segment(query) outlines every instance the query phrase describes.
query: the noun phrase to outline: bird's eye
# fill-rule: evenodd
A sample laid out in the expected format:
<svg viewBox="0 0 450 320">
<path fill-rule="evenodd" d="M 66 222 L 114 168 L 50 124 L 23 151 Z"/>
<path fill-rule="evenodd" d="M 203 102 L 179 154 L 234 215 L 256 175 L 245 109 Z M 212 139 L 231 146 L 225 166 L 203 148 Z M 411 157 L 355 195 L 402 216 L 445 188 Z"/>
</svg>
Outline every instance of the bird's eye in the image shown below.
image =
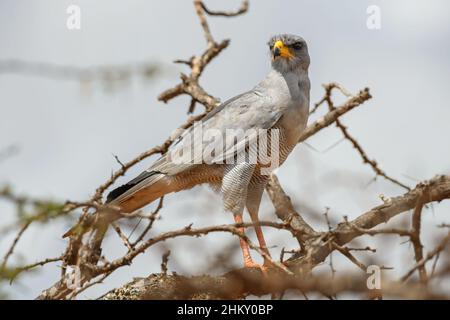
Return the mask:
<svg viewBox="0 0 450 320">
<path fill-rule="evenodd" d="M 292 48 L 296 50 L 300 50 L 302 47 L 303 46 L 301 42 L 297 42 L 293 44 L 292 43 Z"/>
</svg>

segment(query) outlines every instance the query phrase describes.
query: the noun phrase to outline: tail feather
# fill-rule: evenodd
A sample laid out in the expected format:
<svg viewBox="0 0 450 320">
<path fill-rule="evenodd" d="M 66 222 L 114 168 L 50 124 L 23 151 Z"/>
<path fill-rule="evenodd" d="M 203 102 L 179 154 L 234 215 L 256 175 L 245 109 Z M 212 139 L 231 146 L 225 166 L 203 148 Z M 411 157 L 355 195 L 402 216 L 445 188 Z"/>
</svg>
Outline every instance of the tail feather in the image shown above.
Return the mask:
<svg viewBox="0 0 450 320">
<path fill-rule="evenodd" d="M 128 191 L 133 191 L 132 189 L 143 183 L 145 180 L 145 184 L 150 184 L 149 178 L 157 174 L 160 174 L 160 172 L 154 171 L 144 171 L 139 175 L 135 178 L 113 190 L 107 195 L 107 198 L 106 203 L 109 203 L 123 196 L 127 193 L 131 193 Z"/>
<path fill-rule="evenodd" d="M 172 192 L 168 189 L 168 185 L 162 178 L 166 177 L 165 175 L 157 171 L 145 171 L 127 183 L 113 190 L 107 195 L 106 204 L 114 205 L 119 207 L 123 213 L 130 213 L 152 202 L 167 193 Z M 63 235 L 63 238 L 77 234 L 82 235 L 92 228 L 95 221 L 92 216 L 92 219 L 88 219 L 82 224 L 78 224 L 73 227 Z M 113 221 L 118 218 L 109 213 L 109 217 L 106 221 L 110 219 Z M 104 219 L 96 219 L 105 223 Z"/>
<path fill-rule="evenodd" d="M 108 194 L 106 203 L 119 207 L 123 213 L 130 213 L 154 201 L 164 195 L 173 191 L 172 189 L 173 185 L 170 184 L 170 178 L 164 174 L 156 171 L 142 172 L 139 176 L 127 183 L 115 189 Z"/>
</svg>

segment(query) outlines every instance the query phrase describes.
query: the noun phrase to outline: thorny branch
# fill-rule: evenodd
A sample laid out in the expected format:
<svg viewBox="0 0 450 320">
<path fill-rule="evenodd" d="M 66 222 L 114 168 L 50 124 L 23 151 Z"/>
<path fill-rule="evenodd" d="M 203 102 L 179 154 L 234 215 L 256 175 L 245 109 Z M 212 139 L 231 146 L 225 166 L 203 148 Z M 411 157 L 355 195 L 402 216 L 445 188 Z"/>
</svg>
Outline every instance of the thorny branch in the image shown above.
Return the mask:
<svg viewBox="0 0 450 320">
<path fill-rule="evenodd" d="M 420 238 L 421 226 L 422 213 L 424 198 L 425 200 L 427 195 L 425 192 L 424 195 L 418 199 L 414 212 L 412 216 L 412 227 L 410 239 L 414 247 L 415 259 L 418 264 L 423 258 L 423 246 Z M 421 281 L 425 283 L 427 280 L 427 273 L 424 265 L 418 268 Z"/>
<path fill-rule="evenodd" d="M 293 275 L 273 274 L 269 277 L 264 277 L 258 270 L 248 269 L 238 269 L 216 277 L 205 275 L 189 277 L 173 274 L 153 274 L 148 277 L 135 279 L 119 288 L 112 290 L 99 299 L 106 300 L 116 300 L 173 299 L 191 300 L 206 299 L 243 299 L 250 295 L 261 296 L 275 292 L 282 292 L 289 289 L 304 293 L 317 292 L 327 297 L 334 296 L 339 293 L 352 292 L 364 294 L 371 298 L 381 293 L 407 299 L 448 299 L 448 296 L 439 293 L 435 293 L 418 283 L 403 284 L 396 281 L 383 281 L 382 290 L 375 290 L 375 292 L 367 292 L 366 279 L 362 274 L 345 274 L 332 278 L 327 275 L 321 274 L 304 278 Z"/>
<path fill-rule="evenodd" d="M 243 14 L 247 12 L 249 7 L 249 2 L 248 0 L 244 0 L 243 2 L 242 0 L 241 6 L 235 11 L 228 11 L 230 12 L 224 11 L 215 11 L 211 10 L 205 5 L 203 1 L 197 1 L 201 7 L 208 15 L 213 16 L 233 17 L 236 16 Z"/>
<path fill-rule="evenodd" d="M 408 186 L 389 176 L 382 170 L 380 168 L 376 161 L 369 158 L 366 153 L 362 147 L 354 137 L 350 135 L 346 126 L 342 123 L 340 119 L 336 119 L 335 122 L 336 126 L 340 129 L 345 139 L 349 141 L 359 154 L 361 157 L 364 163 L 370 165 L 373 170 L 377 176 L 381 176 L 395 184 L 407 190 L 411 190 Z M 334 110 L 335 108 L 333 101 L 331 100 L 332 90 L 337 89 L 345 96 L 350 98 L 353 95 L 341 85 L 337 83 L 331 83 L 324 86 L 325 94 L 321 101 L 315 105 L 315 107 L 312 112 L 315 112 L 320 105 L 324 102 L 327 102 L 330 111 Z"/>
<path fill-rule="evenodd" d="M 135 77 L 146 79 L 151 79 L 161 72 L 161 68 L 154 63 L 144 63 L 133 65 L 114 66 L 86 67 L 87 68 L 60 65 L 48 63 L 25 61 L 14 59 L 0 61 L 0 75 L 5 74 L 20 74 L 36 76 L 59 80 L 74 80 L 86 84 L 97 82 L 101 83 L 105 88 L 110 89 L 118 87 L 127 83 Z"/>
</svg>

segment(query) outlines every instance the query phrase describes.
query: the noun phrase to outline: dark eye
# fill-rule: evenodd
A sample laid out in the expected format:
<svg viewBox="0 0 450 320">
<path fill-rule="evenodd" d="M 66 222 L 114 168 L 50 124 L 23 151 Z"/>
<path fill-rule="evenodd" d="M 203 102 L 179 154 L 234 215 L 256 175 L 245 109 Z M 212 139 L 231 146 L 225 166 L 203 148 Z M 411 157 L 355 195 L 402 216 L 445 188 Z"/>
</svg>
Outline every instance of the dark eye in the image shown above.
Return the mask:
<svg viewBox="0 0 450 320">
<path fill-rule="evenodd" d="M 303 45 L 301 42 L 297 42 L 293 44 L 292 43 L 292 47 L 294 50 L 298 50 L 302 49 Z"/>
</svg>

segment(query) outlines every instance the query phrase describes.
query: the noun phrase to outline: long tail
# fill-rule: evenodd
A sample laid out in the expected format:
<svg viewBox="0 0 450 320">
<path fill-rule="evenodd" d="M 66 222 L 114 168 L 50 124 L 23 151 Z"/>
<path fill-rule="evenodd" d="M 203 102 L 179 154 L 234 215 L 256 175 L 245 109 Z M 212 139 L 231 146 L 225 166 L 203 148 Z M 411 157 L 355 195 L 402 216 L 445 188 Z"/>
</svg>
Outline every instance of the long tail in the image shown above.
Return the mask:
<svg viewBox="0 0 450 320">
<path fill-rule="evenodd" d="M 122 214 L 131 213 L 144 206 L 169 193 L 176 191 L 175 185 L 170 182 L 171 178 L 164 174 L 154 171 L 143 171 L 139 176 L 125 184 L 113 190 L 109 193 L 105 204 L 112 205 L 119 208 Z M 112 214 L 108 211 L 90 217 L 82 224 L 77 224 L 64 234 L 63 238 L 76 234 L 82 235 L 97 225 L 103 225 L 107 227 L 107 225 L 121 216 L 120 214 Z"/>
<path fill-rule="evenodd" d="M 110 192 L 107 197 L 106 204 L 110 204 L 119 207 L 123 213 L 130 213 L 152 202 L 166 194 L 175 191 L 171 182 L 171 177 L 156 171 L 145 171 L 134 179 Z"/>
</svg>

